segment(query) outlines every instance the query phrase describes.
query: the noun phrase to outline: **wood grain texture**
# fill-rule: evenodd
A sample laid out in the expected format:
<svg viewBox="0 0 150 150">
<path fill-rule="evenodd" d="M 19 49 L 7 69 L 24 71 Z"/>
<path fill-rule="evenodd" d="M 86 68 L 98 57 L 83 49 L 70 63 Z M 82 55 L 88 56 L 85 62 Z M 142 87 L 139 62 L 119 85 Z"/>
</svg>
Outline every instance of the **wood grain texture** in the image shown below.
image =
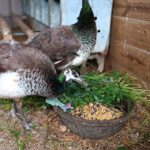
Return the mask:
<svg viewBox="0 0 150 150">
<path fill-rule="evenodd" d="M 141 20 L 150 21 L 150 0 L 114 0 L 114 6 L 113 13 L 114 15 L 127 17 Z"/>
<path fill-rule="evenodd" d="M 116 40 L 111 40 L 111 42 L 109 52 L 109 57 L 114 61 L 112 62 L 118 64 L 122 66 L 122 69 L 118 69 L 121 70 L 129 70 L 127 71 L 131 72 L 140 78 L 141 78 L 145 81 L 149 83 L 150 83 L 150 52 L 144 51 L 133 46 L 122 42 L 120 42 Z M 115 69 L 117 68 L 113 68 L 113 66 L 112 65 L 112 69 Z M 111 61 L 110 65 L 112 63 Z"/>
<path fill-rule="evenodd" d="M 133 19 L 128 18 L 128 19 L 124 17 L 113 16 L 112 28 L 111 33 L 112 39 L 113 39 L 135 46 L 135 47 L 140 48 L 147 51 L 150 51 L 150 22 L 146 21 L 139 20 Z"/>
<path fill-rule="evenodd" d="M 15 23 L 21 28 L 23 32 L 25 32 L 28 37 L 29 38 L 33 36 L 34 34 L 32 30 L 33 29 L 29 29 L 31 28 L 25 24 L 20 18 L 13 15 L 12 17 Z"/>
<path fill-rule="evenodd" d="M 105 71 L 116 70 L 120 72 L 125 74 L 128 73 L 132 76 L 136 77 L 138 79 L 138 83 L 140 83 L 144 88 L 149 89 L 150 89 L 150 82 L 145 81 L 143 78 L 139 77 L 140 76 L 136 74 L 131 70 L 129 70 L 125 67 L 120 64 L 120 62 L 118 62 L 114 59 L 116 58 L 114 58 L 109 55 L 106 57 L 105 70 Z"/>
<path fill-rule="evenodd" d="M 113 10 L 113 14 L 111 30 L 111 39 L 108 56 L 107 55 L 105 70 L 113 70 L 111 69 L 117 70 L 123 72 L 128 72 L 133 75 L 137 77 L 146 83 L 149 87 L 150 89 L 150 0 L 114 0 Z"/>
<path fill-rule="evenodd" d="M 3 16 L 9 16 L 13 13 L 17 15 L 22 15 L 22 12 L 21 7 L 22 9 L 21 4 L 21 0 L 0 0 L 0 14 Z"/>
<path fill-rule="evenodd" d="M 13 36 L 12 35 L 10 26 L 8 24 L 4 18 L 5 17 L 0 16 L 0 34 L 2 34 L 4 40 L 13 40 Z"/>
</svg>

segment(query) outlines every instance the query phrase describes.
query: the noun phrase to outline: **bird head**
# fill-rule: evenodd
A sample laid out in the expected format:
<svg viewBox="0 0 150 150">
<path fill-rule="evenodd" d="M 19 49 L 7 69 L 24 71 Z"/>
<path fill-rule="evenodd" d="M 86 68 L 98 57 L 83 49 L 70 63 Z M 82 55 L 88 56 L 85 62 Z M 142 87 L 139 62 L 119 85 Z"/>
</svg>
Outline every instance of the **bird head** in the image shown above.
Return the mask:
<svg viewBox="0 0 150 150">
<path fill-rule="evenodd" d="M 66 81 L 64 82 L 74 81 L 83 86 L 87 86 L 87 84 L 75 70 L 71 70 L 70 68 L 65 70 L 64 69 L 63 74 L 60 75 L 58 79 L 59 79 L 60 82 Z"/>
<path fill-rule="evenodd" d="M 72 64 L 71 62 L 77 57 L 79 56 L 77 53 L 73 52 L 66 52 L 68 53 L 63 53 L 65 54 L 61 55 L 61 59 L 60 57 L 59 59 L 54 61 L 54 64 L 57 70 L 61 71 L 67 69 L 65 68 L 69 68 Z"/>
</svg>

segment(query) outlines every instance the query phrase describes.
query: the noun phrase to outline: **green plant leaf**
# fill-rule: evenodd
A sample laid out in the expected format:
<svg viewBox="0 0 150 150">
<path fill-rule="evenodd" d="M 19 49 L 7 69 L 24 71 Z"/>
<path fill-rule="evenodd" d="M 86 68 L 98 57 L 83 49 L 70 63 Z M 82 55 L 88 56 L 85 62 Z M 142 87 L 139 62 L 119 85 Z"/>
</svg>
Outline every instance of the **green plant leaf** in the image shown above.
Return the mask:
<svg viewBox="0 0 150 150">
<path fill-rule="evenodd" d="M 132 83 L 130 78 L 129 78 L 128 74 L 124 75 L 122 75 L 118 72 L 114 72 L 108 73 L 99 74 L 91 72 L 87 74 L 83 75 L 84 80 L 88 83 L 88 87 L 84 88 L 82 87 L 78 84 L 73 82 L 68 84 L 68 83 L 64 85 L 64 92 L 62 96 L 61 94 L 59 98 L 63 103 L 67 104 L 65 103 L 71 102 L 72 106 L 76 107 L 80 106 L 84 104 L 99 102 L 105 105 L 114 107 L 116 105 L 120 105 L 124 100 L 133 101 L 146 101 L 146 93 L 143 89 L 142 90 L 138 84 L 134 84 Z"/>
<path fill-rule="evenodd" d="M 121 146 L 116 149 L 118 150 L 127 150 L 127 148 L 123 146 Z"/>
</svg>

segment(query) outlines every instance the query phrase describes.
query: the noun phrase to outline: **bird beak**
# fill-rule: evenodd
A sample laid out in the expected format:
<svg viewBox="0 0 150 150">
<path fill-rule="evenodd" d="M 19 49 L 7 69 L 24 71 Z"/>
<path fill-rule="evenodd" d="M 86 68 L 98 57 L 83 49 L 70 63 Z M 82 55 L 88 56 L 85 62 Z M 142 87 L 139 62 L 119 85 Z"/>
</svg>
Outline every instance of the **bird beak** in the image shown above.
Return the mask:
<svg viewBox="0 0 150 150">
<path fill-rule="evenodd" d="M 56 65 L 62 62 L 64 60 L 59 60 L 55 62 L 54 61 L 54 65 Z"/>
<path fill-rule="evenodd" d="M 71 79 L 84 87 L 87 87 L 89 85 L 80 77 L 77 78 Z"/>
<path fill-rule="evenodd" d="M 66 78 L 66 82 L 69 82 L 67 81 L 72 80 L 85 87 L 88 85 L 80 76 L 75 70 L 71 70 L 70 68 L 64 71 L 64 75 Z"/>
</svg>

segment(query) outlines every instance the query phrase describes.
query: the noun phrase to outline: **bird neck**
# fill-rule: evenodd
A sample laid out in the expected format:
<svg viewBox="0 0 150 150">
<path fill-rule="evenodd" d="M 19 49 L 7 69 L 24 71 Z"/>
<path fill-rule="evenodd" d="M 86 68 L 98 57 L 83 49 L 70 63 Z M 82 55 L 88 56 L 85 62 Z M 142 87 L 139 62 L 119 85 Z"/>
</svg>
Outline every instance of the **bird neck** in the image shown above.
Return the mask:
<svg viewBox="0 0 150 150">
<path fill-rule="evenodd" d="M 53 79 L 52 83 L 51 88 L 55 96 L 56 96 L 62 93 L 63 91 L 63 84 L 65 81 L 65 76 L 62 74 L 59 75 L 59 76 Z"/>
<path fill-rule="evenodd" d="M 57 78 L 58 81 L 63 84 L 65 80 L 65 76 L 62 74 L 60 74 Z"/>
<path fill-rule="evenodd" d="M 71 26 L 73 31 L 76 35 L 78 38 L 80 42 L 83 46 L 84 47 L 86 48 L 87 44 L 88 45 L 92 47 L 95 45 L 96 37 L 96 24 L 94 15 L 92 10 L 90 6 L 88 1 L 86 0 L 84 0 L 82 6 L 82 10 L 81 8 L 80 14 L 78 18 L 78 22 L 74 24 Z"/>
</svg>

